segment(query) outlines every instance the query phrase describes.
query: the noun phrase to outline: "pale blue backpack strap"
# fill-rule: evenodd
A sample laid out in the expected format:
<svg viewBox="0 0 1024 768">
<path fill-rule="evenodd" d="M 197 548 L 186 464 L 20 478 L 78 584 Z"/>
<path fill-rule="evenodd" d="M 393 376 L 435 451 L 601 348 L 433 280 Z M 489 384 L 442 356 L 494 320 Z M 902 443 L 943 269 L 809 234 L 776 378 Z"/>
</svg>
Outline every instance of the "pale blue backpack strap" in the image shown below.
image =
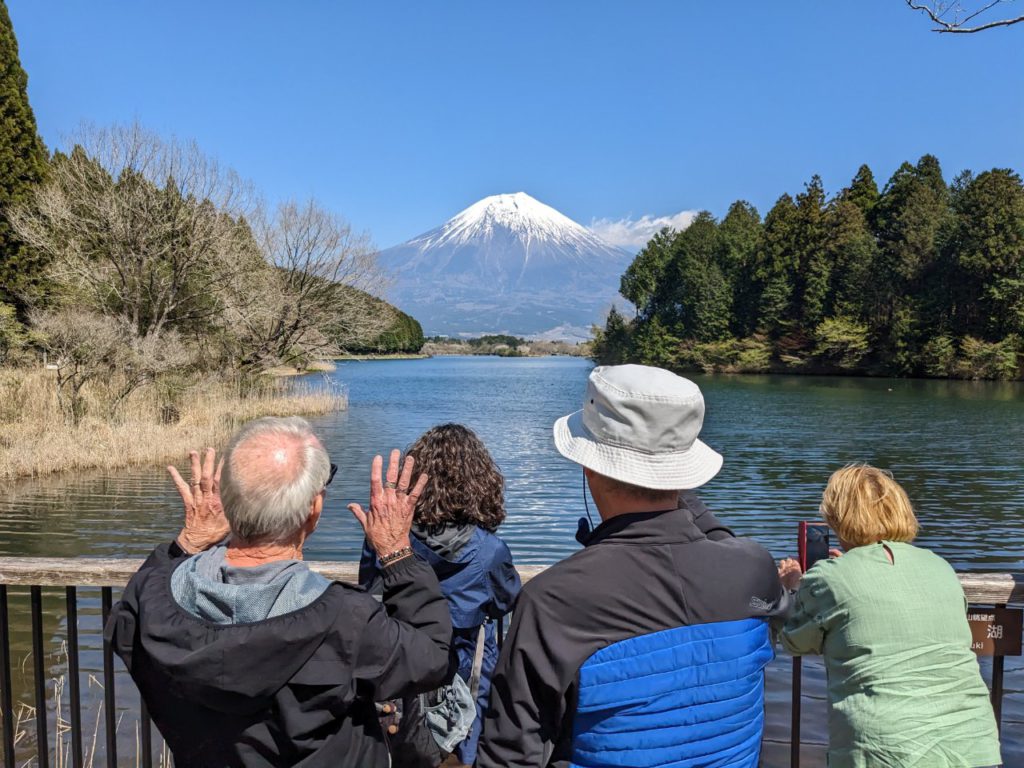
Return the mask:
<svg viewBox="0 0 1024 768">
<path fill-rule="evenodd" d="M 480 625 L 475 650 L 473 663 L 469 683 L 469 687 L 474 704 L 477 702 L 482 669 L 482 665 L 485 647 L 485 631 L 486 623 Z"/>
</svg>

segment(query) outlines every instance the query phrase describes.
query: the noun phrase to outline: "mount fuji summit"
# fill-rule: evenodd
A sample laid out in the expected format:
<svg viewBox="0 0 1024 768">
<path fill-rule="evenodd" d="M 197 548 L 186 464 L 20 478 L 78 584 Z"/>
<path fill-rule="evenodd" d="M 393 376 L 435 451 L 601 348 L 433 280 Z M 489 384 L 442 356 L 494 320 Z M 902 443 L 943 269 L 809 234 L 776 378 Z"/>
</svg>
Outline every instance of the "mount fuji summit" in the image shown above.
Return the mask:
<svg viewBox="0 0 1024 768">
<path fill-rule="evenodd" d="M 421 322 L 427 335 L 443 334 L 451 336 L 502 333 L 556 339 L 588 338 L 590 325 L 601 322 L 612 302 L 625 303 L 618 293 L 620 277 L 633 255 L 607 243 L 586 228 L 523 192 L 490 196 L 476 202 L 439 227 L 379 254 L 380 264 L 396 276 L 389 300 Z"/>
</svg>

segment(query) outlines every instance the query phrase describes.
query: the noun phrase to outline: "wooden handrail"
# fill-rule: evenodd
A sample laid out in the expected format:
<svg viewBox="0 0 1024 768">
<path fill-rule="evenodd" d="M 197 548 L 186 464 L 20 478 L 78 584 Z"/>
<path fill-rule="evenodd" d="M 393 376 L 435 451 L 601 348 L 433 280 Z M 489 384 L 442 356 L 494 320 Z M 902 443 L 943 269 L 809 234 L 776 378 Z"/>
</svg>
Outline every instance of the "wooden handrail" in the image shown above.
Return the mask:
<svg viewBox="0 0 1024 768">
<path fill-rule="evenodd" d="M 84 557 L 68 558 L 0 557 L 0 584 L 27 586 L 62 587 L 70 586 L 89 587 L 123 587 L 143 562 L 139 559 L 123 558 L 112 559 Z M 973 603 L 992 604 L 1024 602 L 1024 574 L 964 572 L 958 574 L 968 600 Z M 358 564 L 353 562 L 321 561 L 307 561 L 311 568 L 330 579 L 354 583 L 358 578 Z M 543 571 L 546 566 L 525 565 L 516 567 L 524 583 Z"/>
<path fill-rule="evenodd" d="M 102 558 L 82 557 L 70 558 L 0 557 L 0 584 L 24 586 L 63 587 L 69 586 L 88 587 L 123 587 L 142 564 L 143 560 L 130 558 Z M 331 561 L 307 561 L 312 569 L 330 579 L 352 583 L 358 582 L 358 563 Z M 546 566 L 521 566 L 516 568 L 524 582 L 543 570 Z"/>
</svg>

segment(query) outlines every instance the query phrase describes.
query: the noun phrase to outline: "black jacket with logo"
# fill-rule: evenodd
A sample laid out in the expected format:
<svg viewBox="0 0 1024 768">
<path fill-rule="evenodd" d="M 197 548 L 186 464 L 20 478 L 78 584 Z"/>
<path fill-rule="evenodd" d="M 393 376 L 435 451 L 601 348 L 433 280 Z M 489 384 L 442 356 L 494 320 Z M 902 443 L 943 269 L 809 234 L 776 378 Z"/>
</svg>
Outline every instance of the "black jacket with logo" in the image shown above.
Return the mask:
<svg viewBox="0 0 1024 768">
<path fill-rule="evenodd" d="M 787 600 L 771 554 L 753 540 L 734 537 L 693 494 L 682 494 L 679 510 L 630 514 L 612 518 L 594 529 L 584 549 L 546 570 L 527 584 L 520 594 L 492 682 L 492 692 L 476 763 L 479 768 L 519 768 L 570 765 L 579 669 L 595 652 L 623 640 L 682 626 L 778 615 L 786 610 Z"/>
<path fill-rule="evenodd" d="M 187 557 L 176 544 L 158 547 L 131 580 L 105 626 L 105 634 L 137 684 L 155 722 L 180 766 L 244 766 L 363 767 L 388 766 L 389 757 L 373 702 L 433 689 L 445 680 L 452 662 L 449 651 L 452 631 L 448 608 L 432 569 L 413 556 L 383 570 L 383 605 L 359 588 L 336 582 L 306 608 L 251 624 L 217 625 L 202 621 L 179 606 L 171 595 L 171 572 Z"/>
</svg>

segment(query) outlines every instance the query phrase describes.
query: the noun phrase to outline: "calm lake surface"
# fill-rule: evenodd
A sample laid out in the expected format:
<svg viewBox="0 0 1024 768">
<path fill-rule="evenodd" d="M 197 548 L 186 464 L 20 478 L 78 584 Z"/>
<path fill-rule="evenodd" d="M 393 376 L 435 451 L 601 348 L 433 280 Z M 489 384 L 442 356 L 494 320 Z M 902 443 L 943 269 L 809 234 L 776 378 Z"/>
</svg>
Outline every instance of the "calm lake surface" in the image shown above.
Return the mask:
<svg viewBox="0 0 1024 768">
<path fill-rule="evenodd" d="M 850 461 L 866 461 L 891 469 L 915 502 L 923 526 L 918 543 L 937 551 L 959 569 L 1024 572 L 1024 386 L 1019 384 L 767 376 L 694 377 L 706 394 L 707 412 L 703 439 L 726 456 L 724 468 L 700 495 L 739 534 L 753 536 L 780 557 L 794 553 L 797 521 L 815 519 L 821 491 L 830 472 Z M 432 424 L 459 421 L 479 432 L 506 477 L 508 518 L 501 531 L 519 563 L 553 563 L 576 550 L 575 523 L 583 513 L 582 472 L 554 452 L 550 428 L 556 418 L 580 407 L 590 362 L 569 358 L 516 359 L 447 357 L 406 361 L 343 362 L 333 374 L 305 377 L 308 382 L 348 390 L 349 410 L 312 420 L 340 471 L 332 485 L 321 525 L 306 547 L 307 559 L 357 560 L 362 535 L 344 505 L 367 499 L 369 462 L 374 454 L 405 447 Z M 30 480 L 0 492 L 0 555 L 71 556 L 141 556 L 181 528 L 180 502 L 161 468 Z M 770 670 L 766 765 L 788 765 L 789 660 L 781 657 Z M 1024 664 L 1009 658 L 1004 720 L 1005 765 L 1024 766 Z M 808 743 L 805 765 L 821 765 L 825 740 L 823 672 L 819 664 L 805 663 L 804 740 Z M 53 676 L 61 672 L 59 598 L 49 596 Z M 97 600 L 85 594 L 81 632 L 98 629 Z M 29 647 L 26 623 L 16 630 L 14 658 L 19 663 Z M 94 638 L 85 638 L 85 666 L 100 666 Z M 123 726 L 124 754 L 134 755 L 131 726 Z M 118 699 L 129 712 L 136 706 L 122 684 Z M 30 691 L 28 666 L 19 672 L 19 686 Z M 26 599 L 15 593 L 14 610 L 21 610 Z"/>
</svg>

